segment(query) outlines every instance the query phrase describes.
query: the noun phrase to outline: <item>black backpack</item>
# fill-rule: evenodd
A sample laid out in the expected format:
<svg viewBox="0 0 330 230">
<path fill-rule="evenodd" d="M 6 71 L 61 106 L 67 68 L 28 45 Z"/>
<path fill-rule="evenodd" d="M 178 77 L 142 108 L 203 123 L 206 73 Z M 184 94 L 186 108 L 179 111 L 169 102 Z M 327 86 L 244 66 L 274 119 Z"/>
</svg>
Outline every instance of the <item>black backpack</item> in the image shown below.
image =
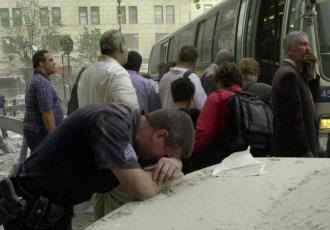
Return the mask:
<svg viewBox="0 0 330 230">
<path fill-rule="evenodd" d="M 271 107 L 258 96 L 252 93 L 243 91 L 239 91 L 234 95 L 230 96 L 225 113 L 225 126 L 223 140 L 223 145 L 225 152 L 230 153 L 246 150 L 249 144 L 251 153 L 255 156 L 267 156 L 270 152 L 270 147 L 273 130 L 273 115 Z"/>
</svg>

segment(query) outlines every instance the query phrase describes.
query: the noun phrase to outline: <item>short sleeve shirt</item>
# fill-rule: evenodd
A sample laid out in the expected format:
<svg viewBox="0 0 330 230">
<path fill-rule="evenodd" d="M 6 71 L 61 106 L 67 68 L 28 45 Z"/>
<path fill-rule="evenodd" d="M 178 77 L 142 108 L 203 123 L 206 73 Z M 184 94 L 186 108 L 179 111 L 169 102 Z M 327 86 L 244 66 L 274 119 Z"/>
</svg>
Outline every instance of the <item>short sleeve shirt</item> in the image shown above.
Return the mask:
<svg viewBox="0 0 330 230">
<path fill-rule="evenodd" d="M 172 82 L 181 77 L 183 77 L 183 74 L 189 69 L 178 67 L 173 67 L 171 70 L 162 77 L 159 83 L 159 92 L 161 103 L 162 108 L 165 109 L 171 109 L 175 108 L 174 100 L 173 99 L 170 88 Z M 190 80 L 191 80 L 195 87 L 195 95 L 194 95 L 192 107 L 202 110 L 206 100 L 207 96 L 203 88 L 202 87 L 200 79 L 195 73 L 192 73 L 188 76 Z"/>
<path fill-rule="evenodd" d="M 45 132 L 46 130 L 42 118 L 41 112 L 48 110 L 52 111 L 54 115 L 56 127 L 62 122 L 63 118 L 63 111 L 60 99 L 54 87 L 48 77 L 39 72 L 34 72 L 33 76 L 32 76 L 27 85 L 25 97 L 25 114 L 23 122 L 23 128 L 32 131 L 37 132 Z"/>
<path fill-rule="evenodd" d="M 112 169 L 119 169 L 140 168 L 138 161 L 137 155 L 132 146 L 132 141 L 134 140 L 136 123 L 140 115 L 136 110 L 131 114 L 115 105 L 108 103 L 98 103 L 77 110 L 61 123 L 59 127 L 44 139 L 36 149 L 33 155 L 25 161 L 19 171 L 17 178 L 25 189 L 34 195 L 43 195 L 49 198 L 53 202 L 65 205 L 73 205 L 89 199 L 94 192 L 106 192 L 118 185 L 117 177 L 112 173 Z"/>
</svg>

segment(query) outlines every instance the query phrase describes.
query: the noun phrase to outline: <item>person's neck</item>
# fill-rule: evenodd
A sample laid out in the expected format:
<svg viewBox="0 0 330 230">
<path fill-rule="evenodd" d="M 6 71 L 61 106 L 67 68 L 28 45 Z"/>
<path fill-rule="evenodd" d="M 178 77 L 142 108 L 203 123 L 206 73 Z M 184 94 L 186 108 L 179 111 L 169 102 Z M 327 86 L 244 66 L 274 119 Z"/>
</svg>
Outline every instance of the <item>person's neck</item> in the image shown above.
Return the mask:
<svg viewBox="0 0 330 230">
<path fill-rule="evenodd" d="M 118 52 L 114 52 L 113 54 L 109 55 L 102 55 L 105 57 L 112 58 L 116 60 L 120 65 L 124 65 L 125 64 L 123 60 L 121 59 L 123 59 L 121 54 Z"/>
<path fill-rule="evenodd" d="M 191 104 L 191 102 L 189 101 L 186 101 L 182 102 L 175 102 L 175 108 L 178 109 L 189 109 Z"/>
<path fill-rule="evenodd" d="M 34 71 L 41 73 L 45 76 L 49 77 L 49 76 L 43 68 L 39 67 L 38 67 L 34 69 L 36 70 Z"/>
<path fill-rule="evenodd" d="M 298 67 L 299 63 L 299 61 L 295 60 L 294 59 L 294 58 L 288 56 L 283 59 L 286 60 L 288 62 L 289 62 L 296 67 Z"/>
<path fill-rule="evenodd" d="M 194 69 L 194 64 L 193 64 L 189 62 L 185 62 L 177 61 L 176 67 L 185 68 L 189 70 L 189 71 L 193 71 Z"/>
</svg>

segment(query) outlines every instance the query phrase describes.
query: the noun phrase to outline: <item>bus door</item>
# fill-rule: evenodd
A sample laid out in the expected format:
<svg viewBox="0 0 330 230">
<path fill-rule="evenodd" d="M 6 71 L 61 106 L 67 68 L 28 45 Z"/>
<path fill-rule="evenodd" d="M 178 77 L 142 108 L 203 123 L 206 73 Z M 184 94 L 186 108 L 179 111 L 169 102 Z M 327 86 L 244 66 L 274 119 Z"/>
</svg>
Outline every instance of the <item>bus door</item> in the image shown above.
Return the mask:
<svg viewBox="0 0 330 230">
<path fill-rule="evenodd" d="M 259 0 L 259 1 L 250 1 L 250 7 L 247 36 L 248 38 L 247 42 L 250 43 L 245 47 L 249 47 L 247 51 L 247 56 L 254 56 L 259 63 L 261 68 L 259 81 L 271 84 L 274 74 L 279 67 L 280 63 L 282 29 L 283 19 L 285 4 L 285 0 Z"/>
</svg>

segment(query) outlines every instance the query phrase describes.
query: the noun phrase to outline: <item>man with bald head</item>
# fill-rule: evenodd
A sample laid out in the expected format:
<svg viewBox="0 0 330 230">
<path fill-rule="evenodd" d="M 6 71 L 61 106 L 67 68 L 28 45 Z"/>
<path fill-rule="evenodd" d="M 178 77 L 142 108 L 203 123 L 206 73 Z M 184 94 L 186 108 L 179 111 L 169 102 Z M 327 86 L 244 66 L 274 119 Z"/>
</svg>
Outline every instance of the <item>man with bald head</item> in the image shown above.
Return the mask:
<svg viewBox="0 0 330 230">
<path fill-rule="evenodd" d="M 207 95 L 208 95 L 217 90 L 219 88 L 218 87 L 214 80 L 214 77 L 216 73 L 219 69 L 220 65 L 224 63 L 225 62 L 234 62 L 234 58 L 233 54 L 228 50 L 226 49 L 222 49 L 217 53 L 216 57 L 215 62 L 210 65 L 203 73 L 201 78 L 201 82 L 204 89 Z"/>
<path fill-rule="evenodd" d="M 98 60 L 91 64 L 82 73 L 78 85 L 78 89 L 77 91 L 79 108 L 81 107 L 98 102 L 110 102 L 121 103 L 127 106 L 131 109 L 139 108 L 136 92 L 132 84 L 129 74 L 122 66 L 127 62 L 128 54 L 128 49 L 127 44 L 123 35 L 119 30 L 110 30 L 105 32 L 100 39 L 100 49 L 101 55 Z"/>
<path fill-rule="evenodd" d="M 298 67 L 303 59 L 305 54 L 310 52 L 310 47 L 308 35 L 303 32 L 293 31 L 288 34 L 284 40 L 283 45 L 285 57 L 280 67 L 275 74 L 272 87 L 272 102 L 275 121 L 273 141 L 273 153 L 275 156 L 288 157 L 314 157 L 318 156 L 318 133 L 316 115 L 311 93 L 307 85 L 304 81 L 303 75 L 299 71 Z"/>
</svg>

